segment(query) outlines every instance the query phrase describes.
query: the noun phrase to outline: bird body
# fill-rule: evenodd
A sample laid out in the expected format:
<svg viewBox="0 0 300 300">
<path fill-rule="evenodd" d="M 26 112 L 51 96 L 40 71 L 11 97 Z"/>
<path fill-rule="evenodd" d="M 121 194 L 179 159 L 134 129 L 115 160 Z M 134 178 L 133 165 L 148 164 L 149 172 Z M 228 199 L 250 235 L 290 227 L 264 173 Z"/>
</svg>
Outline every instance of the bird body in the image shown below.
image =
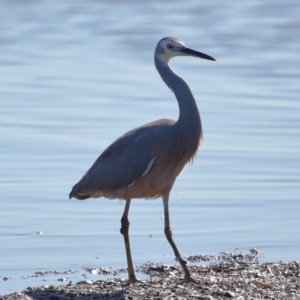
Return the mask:
<svg viewBox="0 0 300 300">
<path fill-rule="evenodd" d="M 215 60 L 207 55 L 188 48 L 178 38 L 166 37 L 159 41 L 155 50 L 154 57 L 155 66 L 165 84 L 174 92 L 179 106 L 179 116 L 177 121 L 166 119 L 161 119 L 134 129 L 124 134 L 109 146 L 103 152 L 82 178 L 73 188 L 69 196 L 82 200 L 92 197 L 104 197 L 112 199 L 117 198 L 127 200 L 121 222 L 121 232 L 124 236 L 128 267 L 129 281 L 133 283 L 137 281 L 134 272 L 131 255 L 128 230 L 129 226 L 128 215 L 131 199 L 138 198 L 153 198 L 162 197 L 164 206 L 165 226 L 165 234 L 174 251 L 175 255 L 184 269 L 186 281 L 193 281 L 187 268 L 186 263 L 182 258 L 173 240 L 170 227 L 168 206 L 169 194 L 177 177 L 182 171 L 186 163 L 192 160 L 196 154 L 203 135 L 200 115 L 193 95 L 188 85 L 183 79 L 173 72 L 168 63 L 170 59 L 176 56 L 192 56 L 210 60 Z"/>
<path fill-rule="evenodd" d="M 104 197 L 112 199 L 155 198 L 160 197 L 166 190 L 172 186 L 176 178 L 181 173 L 186 163 L 196 154 L 200 138 L 199 134 L 196 143 L 189 139 L 179 132 L 178 125 L 175 121 L 168 119 L 161 119 L 132 130 L 123 135 L 109 146 L 100 156 L 77 184 L 73 187 L 70 197 L 74 197 L 80 200 L 86 199 L 90 197 Z M 189 151 L 191 142 L 194 144 L 192 150 Z"/>
</svg>

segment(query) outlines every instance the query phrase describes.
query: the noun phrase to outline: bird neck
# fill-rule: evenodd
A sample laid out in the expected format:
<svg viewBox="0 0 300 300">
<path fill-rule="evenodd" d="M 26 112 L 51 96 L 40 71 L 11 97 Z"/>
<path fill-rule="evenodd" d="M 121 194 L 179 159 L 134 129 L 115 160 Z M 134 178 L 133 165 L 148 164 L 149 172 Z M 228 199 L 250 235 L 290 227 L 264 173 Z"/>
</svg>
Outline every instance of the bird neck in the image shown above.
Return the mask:
<svg viewBox="0 0 300 300">
<path fill-rule="evenodd" d="M 199 144 L 202 134 L 202 129 L 200 115 L 193 95 L 189 87 L 185 81 L 175 73 L 172 70 L 167 63 L 163 63 L 155 56 L 155 66 L 161 77 L 165 83 L 174 93 L 176 97 L 179 107 L 179 116 L 178 120 L 175 125 L 182 130 L 189 133 L 196 139 L 197 138 Z"/>
</svg>

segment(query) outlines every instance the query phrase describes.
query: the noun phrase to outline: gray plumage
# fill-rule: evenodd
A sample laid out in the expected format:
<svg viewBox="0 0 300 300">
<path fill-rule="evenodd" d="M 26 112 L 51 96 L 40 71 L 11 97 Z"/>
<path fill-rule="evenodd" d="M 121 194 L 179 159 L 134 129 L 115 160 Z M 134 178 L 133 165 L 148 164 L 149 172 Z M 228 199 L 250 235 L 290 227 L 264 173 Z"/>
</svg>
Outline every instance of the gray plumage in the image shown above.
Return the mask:
<svg viewBox="0 0 300 300">
<path fill-rule="evenodd" d="M 175 94 L 179 107 L 179 117 L 177 121 L 166 119 L 161 119 L 134 129 L 126 133 L 108 146 L 82 178 L 73 188 L 69 196 L 81 200 L 93 197 L 104 197 L 113 199 L 117 198 L 127 200 L 126 208 L 122 220 L 127 218 L 131 198 L 152 198 L 163 197 L 166 220 L 165 221 L 165 231 L 168 239 L 172 246 L 176 256 L 185 270 L 185 278 L 191 278 L 180 260 L 182 260 L 176 247 L 177 254 L 169 238 L 173 242 L 172 237 L 167 235 L 166 231 L 170 231 L 168 209 L 169 194 L 174 182 L 183 169 L 186 163 L 192 160 L 196 154 L 202 137 L 202 129 L 200 117 L 196 103 L 190 88 L 184 80 L 172 71 L 168 64 L 169 60 L 176 56 L 193 56 L 211 60 L 215 60 L 207 55 L 187 48 L 182 41 L 172 37 L 167 37 L 160 40 L 155 50 L 154 59 L 156 68 L 164 82 Z M 131 268 L 128 258 L 129 280 L 133 282 L 137 281 Z"/>
</svg>

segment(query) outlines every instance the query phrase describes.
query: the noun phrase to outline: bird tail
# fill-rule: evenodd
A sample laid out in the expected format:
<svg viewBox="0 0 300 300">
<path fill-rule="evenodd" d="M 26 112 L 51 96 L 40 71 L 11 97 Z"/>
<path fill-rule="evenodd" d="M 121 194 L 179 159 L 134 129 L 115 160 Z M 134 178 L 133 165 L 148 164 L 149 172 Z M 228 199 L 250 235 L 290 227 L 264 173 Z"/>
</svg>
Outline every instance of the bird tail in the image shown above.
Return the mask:
<svg viewBox="0 0 300 300">
<path fill-rule="evenodd" d="M 87 194 L 83 191 L 81 191 L 79 187 L 79 183 L 77 183 L 72 189 L 69 195 L 69 199 L 74 198 L 75 198 L 79 200 L 84 200 L 90 198 L 91 196 Z"/>
</svg>

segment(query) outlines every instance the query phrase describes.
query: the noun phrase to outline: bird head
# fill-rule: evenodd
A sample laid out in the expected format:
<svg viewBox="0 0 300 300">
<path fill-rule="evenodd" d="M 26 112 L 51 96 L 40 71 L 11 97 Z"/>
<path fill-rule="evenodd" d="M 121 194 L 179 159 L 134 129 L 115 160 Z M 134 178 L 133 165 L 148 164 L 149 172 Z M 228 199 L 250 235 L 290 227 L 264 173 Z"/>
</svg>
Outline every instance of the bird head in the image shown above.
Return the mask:
<svg viewBox="0 0 300 300">
<path fill-rule="evenodd" d="M 155 57 L 162 63 L 167 64 L 171 58 L 178 56 L 192 56 L 204 59 L 215 61 L 213 57 L 186 47 L 184 43 L 180 40 L 176 38 L 172 37 L 165 37 L 159 41 L 155 50 Z"/>
</svg>

